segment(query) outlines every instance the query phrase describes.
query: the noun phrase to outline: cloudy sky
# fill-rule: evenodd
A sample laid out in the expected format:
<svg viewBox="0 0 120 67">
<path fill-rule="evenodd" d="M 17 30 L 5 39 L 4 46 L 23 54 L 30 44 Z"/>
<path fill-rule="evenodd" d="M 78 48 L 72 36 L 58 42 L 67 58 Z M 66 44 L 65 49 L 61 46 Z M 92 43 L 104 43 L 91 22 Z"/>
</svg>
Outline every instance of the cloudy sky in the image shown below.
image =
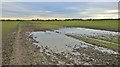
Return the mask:
<svg viewBox="0 0 120 67">
<path fill-rule="evenodd" d="M 22 18 L 24 19 L 39 18 L 43 19 L 48 18 L 117 18 L 118 16 L 118 2 L 3 2 L 2 5 L 2 9 L 0 9 L 2 12 L 2 18 Z"/>
</svg>

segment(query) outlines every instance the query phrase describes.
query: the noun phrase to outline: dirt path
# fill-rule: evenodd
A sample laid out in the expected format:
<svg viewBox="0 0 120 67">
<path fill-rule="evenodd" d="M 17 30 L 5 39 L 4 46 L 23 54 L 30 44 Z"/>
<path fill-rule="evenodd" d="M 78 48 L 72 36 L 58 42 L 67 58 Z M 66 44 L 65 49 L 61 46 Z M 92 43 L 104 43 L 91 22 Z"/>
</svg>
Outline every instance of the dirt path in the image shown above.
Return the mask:
<svg viewBox="0 0 120 67">
<path fill-rule="evenodd" d="M 24 52 L 22 49 L 22 47 L 20 41 L 21 40 L 20 37 L 21 27 L 20 26 L 18 27 L 17 36 L 15 38 L 15 42 L 13 46 L 13 50 L 11 58 L 13 59 L 9 61 L 11 62 L 10 63 L 11 65 L 16 64 L 14 65 L 18 64 L 22 64 L 22 60 L 20 59 L 23 59 L 22 52 Z"/>
<path fill-rule="evenodd" d="M 11 54 L 12 54 L 10 58 L 10 65 L 29 65 L 34 64 L 32 65 L 41 64 L 39 65 L 44 64 L 49 64 L 47 63 L 52 64 L 53 64 L 53 63 L 49 61 L 49 59 L 45 56 L 43 56 L 45 55 L 41 53 L 40 54 L 39 49 L 38 50 L 34 44 L 33 46 L 32 40 L 33 39 L 30 39 L 27 35 L 26 37 L 27 34 L 26 33 L 28 30 L 29 32 L 31 28 L 28 28 L 24 26 L 19 25 L 16 35 L 14 43 L 12 47 L 13 49 L 11 50 L 13 50 Z"/>
</svg>

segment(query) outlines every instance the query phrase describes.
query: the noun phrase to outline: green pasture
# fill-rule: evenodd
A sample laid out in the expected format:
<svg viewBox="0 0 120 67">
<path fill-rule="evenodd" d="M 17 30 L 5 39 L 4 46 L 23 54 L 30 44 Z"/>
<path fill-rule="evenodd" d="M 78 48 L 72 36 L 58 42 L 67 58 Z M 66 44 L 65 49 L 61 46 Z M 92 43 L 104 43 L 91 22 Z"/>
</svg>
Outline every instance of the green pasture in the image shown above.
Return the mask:
<svg viewBox="0 0 120 67">
<path fill-rule="evenodd" d="M 40 27 L 49 28 L 47 29 L 51 28 L 49 29 L 53 28 L 52 29 L 56 28 L 67 27 L 84 27 L 88 28 L 101 29 L 105 30 L 118 31 L 118 20 L 101 20 L 97 21 L 32 21 L 32 23 L 36 23 L 36 26 Z"/>
<path fill-rule="evenodd" d="M 18 26 L 19 22 L 17 21 L 3 21 L 2 24 L 2 36 L 6 36 L 11 32 L 15 30 Z"/>
</svg>

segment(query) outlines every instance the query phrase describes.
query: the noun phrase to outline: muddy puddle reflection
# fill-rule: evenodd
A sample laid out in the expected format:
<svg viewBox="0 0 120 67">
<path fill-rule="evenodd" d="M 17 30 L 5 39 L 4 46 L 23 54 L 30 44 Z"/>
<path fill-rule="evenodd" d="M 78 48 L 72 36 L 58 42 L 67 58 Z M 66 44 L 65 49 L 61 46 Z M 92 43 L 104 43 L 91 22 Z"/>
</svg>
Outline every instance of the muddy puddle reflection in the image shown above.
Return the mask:
<svg viewBox="0 0 120 67">
<path fill-rule="evenodd" d="M 49 57 L 52 62 L 56 62 L 56 64 L 81 64 L 85 65 L 98 64 L 105 64 L 109 62 L 110 63 L 114 64 L 114 63 L 118 61 L 117 60 L 115 56 L 117 56 L 118 52 L 116 52 L 112 50 L 105 48 L 96 46 L 79 40 L 75 39 L 71 37 L 66 36 L 65 34 L 73 34 L 71 35 L 75 34 L 92 35 L 97 34 L 95 35 L 100 34 L 111 34 L 116 35 L 119 33 L 113 32 L 108 32 L 104 31 L 104 33 L 99 31 L 100 30 L 94 30 L 84 29 L 84 32 L 83 29 L 79 28 L 64 28 L 66 29 L 62 29 L 51 31 L 40 31 L 32 32 L 30 33 L 30 37 L 32 37 L 34 41 L 33 41 L 35 45 L 36 45 L 38 49 L 39 48 L 41 53 L 45 53 Z M 108 59 L 112 59 L 111 61 L 107 61 Z M 114 62 L 113 61 L 114 59 Z"/>
<path fill-rule="evenodd" d="M 93 33 L 95 34 L 109 34 L 116 35 L 119 33 L 107 31 L 102 31 L 105 33 L 103 33 L 99 30 L 95 30 L 95 32 L 93 29 L 91 30 L 88 29 L 83 31 L 83 29 L 79 28 L 64 28 L 66 29 L 55 30 L 54 32 L 52 31 L 48 31 L 44 32 L 42 31 L 32 32 L 31 34 L 33 38 L 33 39 L 37 41 L 38 42 L 33 44 L 39 45 L 42 49 L 43 47 L 52 50 L 50 51 L 59 52 L 71 51 L 74 49 L 72 48 L 80 47 L 89 48 L 87 47 L 98 50 L 102 52 L 106 52 L 112 54 L 116 54 L 118 53 L 114 51 L 106 48 L 100 47 L 90 44 L 84 42 L 73 38 L 71 37 L 66 36 L 65 34 L 71 34 L 71 33 L 74 34 L 72 33 L 78 34 L 85 35 L 83 34 L 89 35 L 93 35 Z M 66 33 L 64 34 L 58 33 L 55 32 L 57 31 L 62 32 Z M 90 31 L 87 31 L 88 30 Z M 81 31 L 83 32 L 80 32 Z"/>
<path fill-rule="evenodd" d="M 65 34 L 74 34 L 79 35 L 77 34 L 82 35 L 92 36 L 101 35 L 118 35 L 118 32 L 109 31 L 101 30 L 92 29 L 84 28 L 79 28 L 81 27 L 76 28 L 72 27 L 74 28 L 64 28 L 56 30 L 53 31 Z"/>
<path fill-rule="evenodd" d="M 86 43 L 75 39 L 67 36 L 66 35 L 53 32 L 49 31 L 44 32 L 40 31 L 38 32 L 34 32 L 30 33 L 33 34 L 33 39 L 34 39 L 39 43 L 35 43 L 37 44 L 41 47 L 46 47 L 46 48 L 51 50 L 55 52 L 59 52 L 72 51 L 72 47 L 73 48 L 76 46 L 84 47 L 88 47 L 89 46 L 85 45 Z"/>
</svg>

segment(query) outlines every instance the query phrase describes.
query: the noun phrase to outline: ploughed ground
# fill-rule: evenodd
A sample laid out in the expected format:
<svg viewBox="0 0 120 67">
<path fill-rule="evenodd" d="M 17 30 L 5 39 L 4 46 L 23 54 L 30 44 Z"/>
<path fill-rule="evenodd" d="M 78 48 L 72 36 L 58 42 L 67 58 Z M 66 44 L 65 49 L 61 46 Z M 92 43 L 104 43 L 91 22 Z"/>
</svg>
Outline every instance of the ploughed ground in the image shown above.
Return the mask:
<svg viewBox="0 0 120 67">
<path fill-rule="evenodd" d="M 33 25 L 27 24 L 29 25 L 19 25 L 19 26 L 16 30 L 11 32 L 6 39 L 7 40 L 3 40 L 2 50 L 3 50 L 2 56 L 3 54 L 3 60 L 2 64 L 5 65 L 57 65 L 62 64 L 62 65 L 66 64 L 70 64 L 75 65 L 73 64 L 88 65 L 114 65 L 112 64 L 118 65 L 118 54 L 113 54 L 103 53 L 99 51 L 93 50 L 90 48 L 77 48 L 73 49 L 74 54 L 62 52 L 63 53 L 52 53 L 48 51 L 47 53 L 47 49 L 45 49 L 42 51 L 39 50 L 42 49 L 37 46 L 33 44 L 34 41 L 32 37 L 29 37 L 29 34 L 26 34 L 26 32 L 39 31 L 43 31 L 48 29 L 41 28 L 37 28 L 32 26 Z"/>
</svg>

